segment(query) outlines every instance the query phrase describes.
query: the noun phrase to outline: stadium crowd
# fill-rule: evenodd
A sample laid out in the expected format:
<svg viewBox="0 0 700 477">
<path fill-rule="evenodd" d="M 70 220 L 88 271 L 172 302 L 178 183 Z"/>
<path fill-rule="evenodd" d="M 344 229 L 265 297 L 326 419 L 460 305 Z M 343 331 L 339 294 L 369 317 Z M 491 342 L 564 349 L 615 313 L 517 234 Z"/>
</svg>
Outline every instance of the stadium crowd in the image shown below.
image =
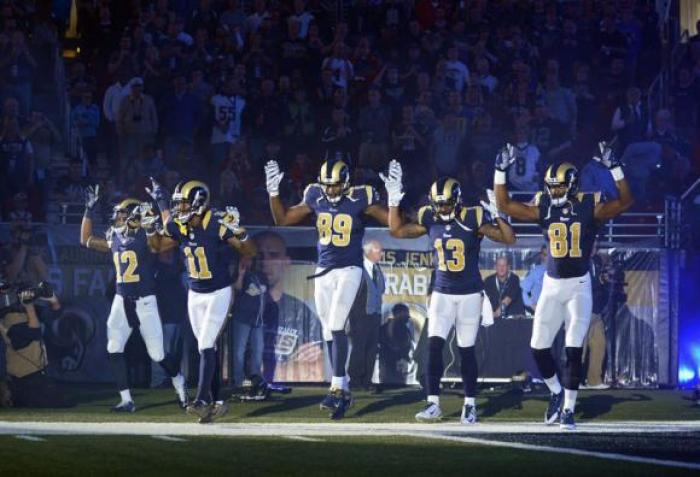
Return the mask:
<svg viewBox="0 0 700 477">
<path fill-rule="evenodd" d="M 1 12 L 2 128 L 0 135 L 5 219 L 28 213 L 42 220 L 49 201 L 81 202 L 85 186 L 99 181 L 109 197 L 142 196 L 146 178 L 155 176 L 172 189 L 181 178 L 194 176 L 210 181 L 220 203 L 238 205 L 247 223 L 270 224 L 262 175 L 264 162 L 274 157 L 285 171 L 284 199 L 297 202 L 324 157 L 341 156 L 351 163 L 356 180 L 379 184 L 377 173 L 394 157 L 404 164 L 409 203 L 418 204 L 435 176 L 459 176 L 468 202 L 473 202 L 490 181 L 494 155 L 506 140 L 517 145 L 519 159 L 509 179 L 514 190 L 538 190 L 542 171 L 553 162 L 565 159 L 579 165 L 583 189 L 615 194 L 614 183 L 590 158 L 599 138 L 613 139 L 625 162 L 638 207 L 658 208 L 665 194 L 679 190 L 695 177 L 700 51 L 692 47 L 677 72 L 669 109 L 648 110 L 646 91 L 659 70 L 662 49 L 653 2 L 627 0 L 618 2 L 476 1 L 349 1 L 341 14 L 318 1 L 144 0 L 140 1 L 78 1 L 76 58 L 65 60 L 67 96 L 70 102 L 70 123 L 81 139 L 85 162 L 73 156 L 64 176 L 51 162 L 63 133 L 36 106 L 31 93 L 42 83 L 35 56 L 47 44 L 61 42 L 62 23 L 55 7 L 50 21 L 22 2 L 4 2 Z"/>
</svg>

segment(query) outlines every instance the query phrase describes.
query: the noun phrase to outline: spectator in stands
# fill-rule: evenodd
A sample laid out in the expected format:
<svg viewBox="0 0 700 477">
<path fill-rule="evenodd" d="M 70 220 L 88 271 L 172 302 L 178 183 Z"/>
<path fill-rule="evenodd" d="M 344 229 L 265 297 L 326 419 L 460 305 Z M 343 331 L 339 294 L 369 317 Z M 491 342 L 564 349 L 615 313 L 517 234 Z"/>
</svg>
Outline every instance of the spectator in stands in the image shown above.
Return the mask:
<svg viewBox="0 0 700 477">
<path fill-rule="evenodd" d="M 116 125 L 120 106 L 122 101 L 130 93 L 129 74 L 124 68 L 117 73 L 115 82 L 110 85 L 105 92 L 103 99 L 102 111 L 106 121 L 105 127 L 103 129 L 106 140 L 106 145 L 105 149 L 113 164 L 118 164 L 118 149 Z"/>
<path fill-rule="evenodd" d="M 165 158 L 169 165 L 183 169 L 185 159 L 191 157 L 194 143 L 195 132 L 200 118 L 200 104 L 195 96 L 187 90 L 187 85 L 184 73 L 177 73 L 173 79 L 173 91 L 164 97 L 161 109 L 162 125 L 164 140 L 164 148 Z"/>
<path fill-rule="evenodd" d="M 333 157 L 339 151 L 342 157 L 346 158 L 350 158 L 350 163 L 353 163 L 352 156 L 352 152 L 355 146 L 353 132 L 348 123 L 349 118 L 347 114 L 343 109 L 335 108 L 332 113 L 331 118 L 331 125 L 324 129 L 321 139 L 322 146 L 324 150 L 323 156 Z"/>
<path fill-rule="evenodd" d="M 0 71 L 2 71 L 4 82 L 2 93 L 2 97 L 14 96 L 19 102 L 21 112 L 26 115 L 32 106 L 32 86 L 37 65 L 36 61 L 30 52 L 25 39 L 25 34 L 21 31 L 17 30 L 12 33 L 9 47 L 9 51 L 5 51 L 0 61 Z"/>
<path fill-rule="evenodd" d="M 556 69 L 548 69 L 545 82 L 540 93 L 545 101 L 550 112 L 551 117 L 559 121 L 572 132 L 576 130 L 577 108 L 576 98 L 571 90 L 560 85 L 559 81 L 558 64 Z"/>
<path fill-rule="evenodd" d="M 301 86 L 294 91 L 292 99 L 288 104 L 285 112 L 284 133 L 287 139 L 297 151 L 303 148 L 309 148 L 309 144 L 313 144 L 316 130 L 315 117 L 312 104 L 308 101 L 306 91 Z"/>
<path fill-rule="evenodd" d="M 360 109 L 357 125 L 357 129 L 360 141 L 358 163 L 359 167 L 371 169 L 378 171 L 387 160 L 386 155 L 389 143 L 389 132 L 388 127 L 391 123 L 391 112 L 389 107 L 382 103 L 380 90 L 376 87 L 372 87 L 367 94 L 368 101 L 366 106 Z"/>
<path fill-rule="evenodd" d="M 542 288 L 543 281 L 546 270 L 547 246 L 543 245 L 540 249 L 531 259 L 531 266 L 527 273 L 521 282 L 522 296 L 524 307 L 530 314 L 534 315 L 536 307 Z"/>
<path fill-rule="evenodd" d="M 343 43 L 338 43 L 333 46 L 333 54 L 323 60 L 322 69 L 330 69 L 333 73 L 333 83 L 338 87 L 346 89 L 350 86 L 350 81 L 355 77 L 353 64 L 351 62 L 348 58 L 348 47 Z"/>
<path fill-rule="evenodd" d="M 98 107 L 93 101 L 93 94 L 90 89 L 84 88 L 80 94 L 80 103 L 72 108 L 70 117 L 72 126 L 77 128 L 83 149 L 91 165 L 96 165 L 98 148 L 98 132 L 100 124 L 100 112 Z"/>
<path fill-rule="evenodd" d="M 5 116 L 3 123 L 3 127 L 0 133 L 0 174 L 2 182 L 0 189 L 0 200 L 5 200 L 20 191 L 26 191 L 34 185 L 34 155 L 31 142 L 21 134 L 18 119 L 11 116 Z"/>
<path fill-rule="evenodd" d="M 48 117 L 39 111 L 32 111 L 28 122 L 24 129 L 23 135 L 31 142 L 34 160 L 34 182 L 41 204 L 39 217 L 43 219 L 48 197 L 50 177 L 50 168 L 54 153 L 58 152 L 61 140 L 61 135 L 58 129 Z M 100 115 L 96 108 L 97 115 Z"/>
<path fill-rule="evenodd" d="M 447 50 L 447 61 L 445 65 L 447 77 L 449 78 L 449 85 L 451 89 L 462 92 L 465 86 L 469 81 L 469 71 L 467 67 L 463 62 L 459 60 L 458 53 L 458 49 L 456 45 L 451 45 Z"/>
<path fill-rule="evenodd" d="M 480 86 L 485 89 L 488 94 L 493 94 L 499 83 L 497 78 L 491 74 L 489 60 L 485 57 L 481 57 L 476 60 L 476 83 Z"/>
<path fill-rule="evenodd" d="M 691 70 L 687 67 L 681 67 L 678 72 L 677 83 L 671 93 L 673 112 L 675 118 L 676 128 L 681 135 L 685 137 L 690 137 L 695 130 L 698 124 L 698 114 L 700 111 L 700 87 L 697 79 L 693 77 Z"/>
<path fill-rule="evenodd" d="M 521 123 L 516 129 L 514 142 L 516 159 L 514 166 L 508 171 L 508 180 L 514 189 L 522 191 L 534 191 L 539 190 L 541 175 L 539 171 L 543 168 L 540 159 L 540 152 L 537 146 L 529 142 L 530 133 L 526 125 Z"/>
<path fill-rule="evenodd" d="M 153 144 L 158 130 L 158 118 L 156 108 L 152 97 L 143 93 L 143 80 L 139 77 L 135 77 L 130 82 L 130 93 L 122 101 L 119 107 L 116 124 L 120 142 L 119 146 L 120 162 L 119 170 L 124 171 L 127 164 L 139 157 L 145 146 Z"/>
<path fill-rule="evenodd" d="M 466 134 L 460 130 L 458 118 L 453 112 L 448 111 L 443 117 L 439 125 L 432 134 L 431 152 L 437 176 L 456 176 L 461 164 L 460 160 L 465 157 L 465 153 L 467 145 L 466 140 Z"/>
<path fill-rule="evenodd" d="M 230 79 L 222 85 L 219 93 L 211 98 L 211 105 L 213 108 L 214 121 L 212 129 L 210 142 L 211 146 L 211 158 L 213 165 L 218 166 L 222 164 L 228 156 L 231 145 L 235 143 L 241 135 L 242 130 L 243 116 L 247 104 L 246 100 L 243 96 L 240 85 Z"/>
<path fill-rule="evenodd" d="M 555 120 L 550 117 L 549 110 L 546 102 L 541 100 L 536 103 L 531 121 L 529 123 L 529 128 L 531 135 L 530 141 L 539 151 L 543 159 L 547 163 L 553 163 L 572 145 L 570 131 L 559 121 Z"/>
<path fill-rule="evenodd" d="M 83 163 L 78 159 L 74 159 L 70 162 L 68 174 L 57 181 L 55 191 L 63 202 L 68 202 L 79 203 L 84 201 L 86 190 L 89 185 L 89 181 L 85 176 L 83 172 Z"/>
<path fill-rule="evenodd" d="M 9 283 L 15 283 L 20 282 L 37 284 L 48 279 L 49 273 L 48 266 L 43 257 L 46 252 L 45 243 L 41 240 L 41 236 L 34 231 L 28 221 L 21 219 L 10 224 L 10 242 L 0 249 L 0 270 Z"/>
<path fill-rule="evenodd" d="M 509 270 L 509 259 L 505 256 L 499 256 L 496 261 L 496 273 L 489 276 L 484 280 L 484 289 L 491 303 L 494 314 L 494 319 L 505 319 L 521 317 L 525 312 L 519 276 Z"/>
<path fill-rule="evenodd" d="M 654 131 L 651 137 L 652 141 L 660 146 L 660 156 L 657 163 L 660 170 L 658 176 L 664 185 L 664 190 L 662 190 L 662 196 L 673 191 L 683 190 L 687 180 L 690 169 L 690 146 L 687 141 L 677 135 L 674 130 L 672 116 L 670 111 L 666 109 L 662 109 L 657 112 L 655 118 Z"/>
</svg>

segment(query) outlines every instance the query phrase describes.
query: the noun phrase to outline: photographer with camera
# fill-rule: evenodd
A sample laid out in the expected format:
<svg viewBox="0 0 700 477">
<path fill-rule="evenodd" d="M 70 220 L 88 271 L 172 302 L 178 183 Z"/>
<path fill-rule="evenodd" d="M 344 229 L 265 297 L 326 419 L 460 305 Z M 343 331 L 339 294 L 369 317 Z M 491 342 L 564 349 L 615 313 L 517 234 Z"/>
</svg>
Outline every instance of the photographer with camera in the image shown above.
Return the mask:
<svg viewBox="0 0 700 477">
<path fill-rule="evenodd" d="M 11 405 L 15 407 L 31 407 L 35 408 L 54 407 L 63 407 L 69 405 L 47 375 L 46 370 L 48 364 L 47 355 L 42 339 L 41 326 L 34 303 L 38 300 L 47 301 L 53 313 L 60 311 L 61 305 L 52 288 L 48 283 L 42 282 L 36 287 L 14 286 L 0 277 L 0 341 L 4 343 L 7 386 L 0 385 L 0 405 Z M 2 371 L 0 371 L 0 384 L 2 381 Z"/>
</svg>

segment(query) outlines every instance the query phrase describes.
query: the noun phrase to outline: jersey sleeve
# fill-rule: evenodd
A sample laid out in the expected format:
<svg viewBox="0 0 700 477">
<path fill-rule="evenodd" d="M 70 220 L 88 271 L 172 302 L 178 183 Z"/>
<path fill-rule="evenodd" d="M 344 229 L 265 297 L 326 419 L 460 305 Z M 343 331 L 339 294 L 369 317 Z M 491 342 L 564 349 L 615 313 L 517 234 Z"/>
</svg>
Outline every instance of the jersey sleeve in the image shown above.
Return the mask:
<svg viewBox="0 0 700 477">
<path fill-rule="evenodd" d="M 316 205 L 317 201 L 321 194 L 320 184 L 309 184 L 304 191 L 303 195 L 302 202 L 307 205 L 311 208 L 314 209 Z"/>
<path fill-rule="evenodd" d="M 462 224 L 473 230 L 478 230 L 481 226 L 485 222 L 489 220 L 486 216 L 490 217 L 490 215 L 484 213 L 483 207 L 479 206 L 474 206 L 476 207 L 462 208 L 460 211 L 459 217 Z"/>
<path fill-rule="evenodd" d="M 373 187 L 369 185 L 362 186 L 362 194 L 367 202 L 367 207 L 378 204 L 380 200 L 379 194 L 377 190 Z"/>
<path fill-rule="evenodd" d="M 165 225 L 163 229 L 164 234 L 169 237 L 175 240 L 180 241 L 180 233 L 179 226 L 173 220 L 169 220 Z"/>
<path fill-rule="evenodd" d="M 422 226 L 429 228 L 434 223 L 434 219 L 432 209 L 433 208 L 427 205 L 420 208 L 417 215 L 417 223 Z"/>
</svg>

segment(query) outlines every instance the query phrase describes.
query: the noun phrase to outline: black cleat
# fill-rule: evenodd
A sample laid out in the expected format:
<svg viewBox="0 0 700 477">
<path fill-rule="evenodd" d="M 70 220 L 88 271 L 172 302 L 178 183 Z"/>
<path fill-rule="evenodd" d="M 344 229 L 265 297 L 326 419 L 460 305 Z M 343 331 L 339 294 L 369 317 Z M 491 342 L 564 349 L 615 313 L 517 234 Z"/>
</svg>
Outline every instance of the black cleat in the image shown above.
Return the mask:
<svg viewBox="0 0 700 477">
<path fill-rule="evenodd" d="M 566 408 L 561 414 L 560 421 L 560 429 L 567 430 L 576 430 L 576 426 L 574 418 L 574 412 Z"/>
<path fill-rule="evenodd" d="M 564 390 L 557 394 L 552 393 L 550 396 L 550 400 L 545 414 L 544 423 L 547 425 L 552 425 L 559 419 L 561 412 L 562 405 L 564 397 Z"/>
<path fill-rule="evenodd" d="M 251 380 L 251 385 L 245 394 L 241 396 L 241 400 L 248 401 L 264 401 L 269 397 L 271 389 L 267 382 L 263 378 L 259 376 L 254 376 Z"/>
<path fill-rule="evenodd" d="M 334 409 L 336 405 L 336 400 L 334 394 L 334 392 L 337 390 L 331 389 L 327 395 L 323 399 L 320 404 L 320 409 L 323 411 L 329 411 Z"/>
<path fill-rule="evenodd" d="M 352 408 L 353 401 L 351 393 L 349 391 L 339 390 L 333 390 L 334 407 L 330 417 L 333 420 L 339 420 L 343 418 L 348 409 Z"/>
<path fill-rule="evenodd" d="M 132 401 L 128 401 L 126 402 L 122 402 L 112 407 L 111 412 L 122 413 L 132 413 L 136 411 L 136 407 L 134 402 Z"/>
<path fill-rule="evenodd" d="M 203 401 L 199 400 L 195 400 L 187 406 L 186 410 L 187 414 L 198 417 L 201 422 L 202 419 L 206 420 L 209 419 L 210 415 L 213 411 L 213 407 L 211 403 L 207 403 Z"/>
</svg>

